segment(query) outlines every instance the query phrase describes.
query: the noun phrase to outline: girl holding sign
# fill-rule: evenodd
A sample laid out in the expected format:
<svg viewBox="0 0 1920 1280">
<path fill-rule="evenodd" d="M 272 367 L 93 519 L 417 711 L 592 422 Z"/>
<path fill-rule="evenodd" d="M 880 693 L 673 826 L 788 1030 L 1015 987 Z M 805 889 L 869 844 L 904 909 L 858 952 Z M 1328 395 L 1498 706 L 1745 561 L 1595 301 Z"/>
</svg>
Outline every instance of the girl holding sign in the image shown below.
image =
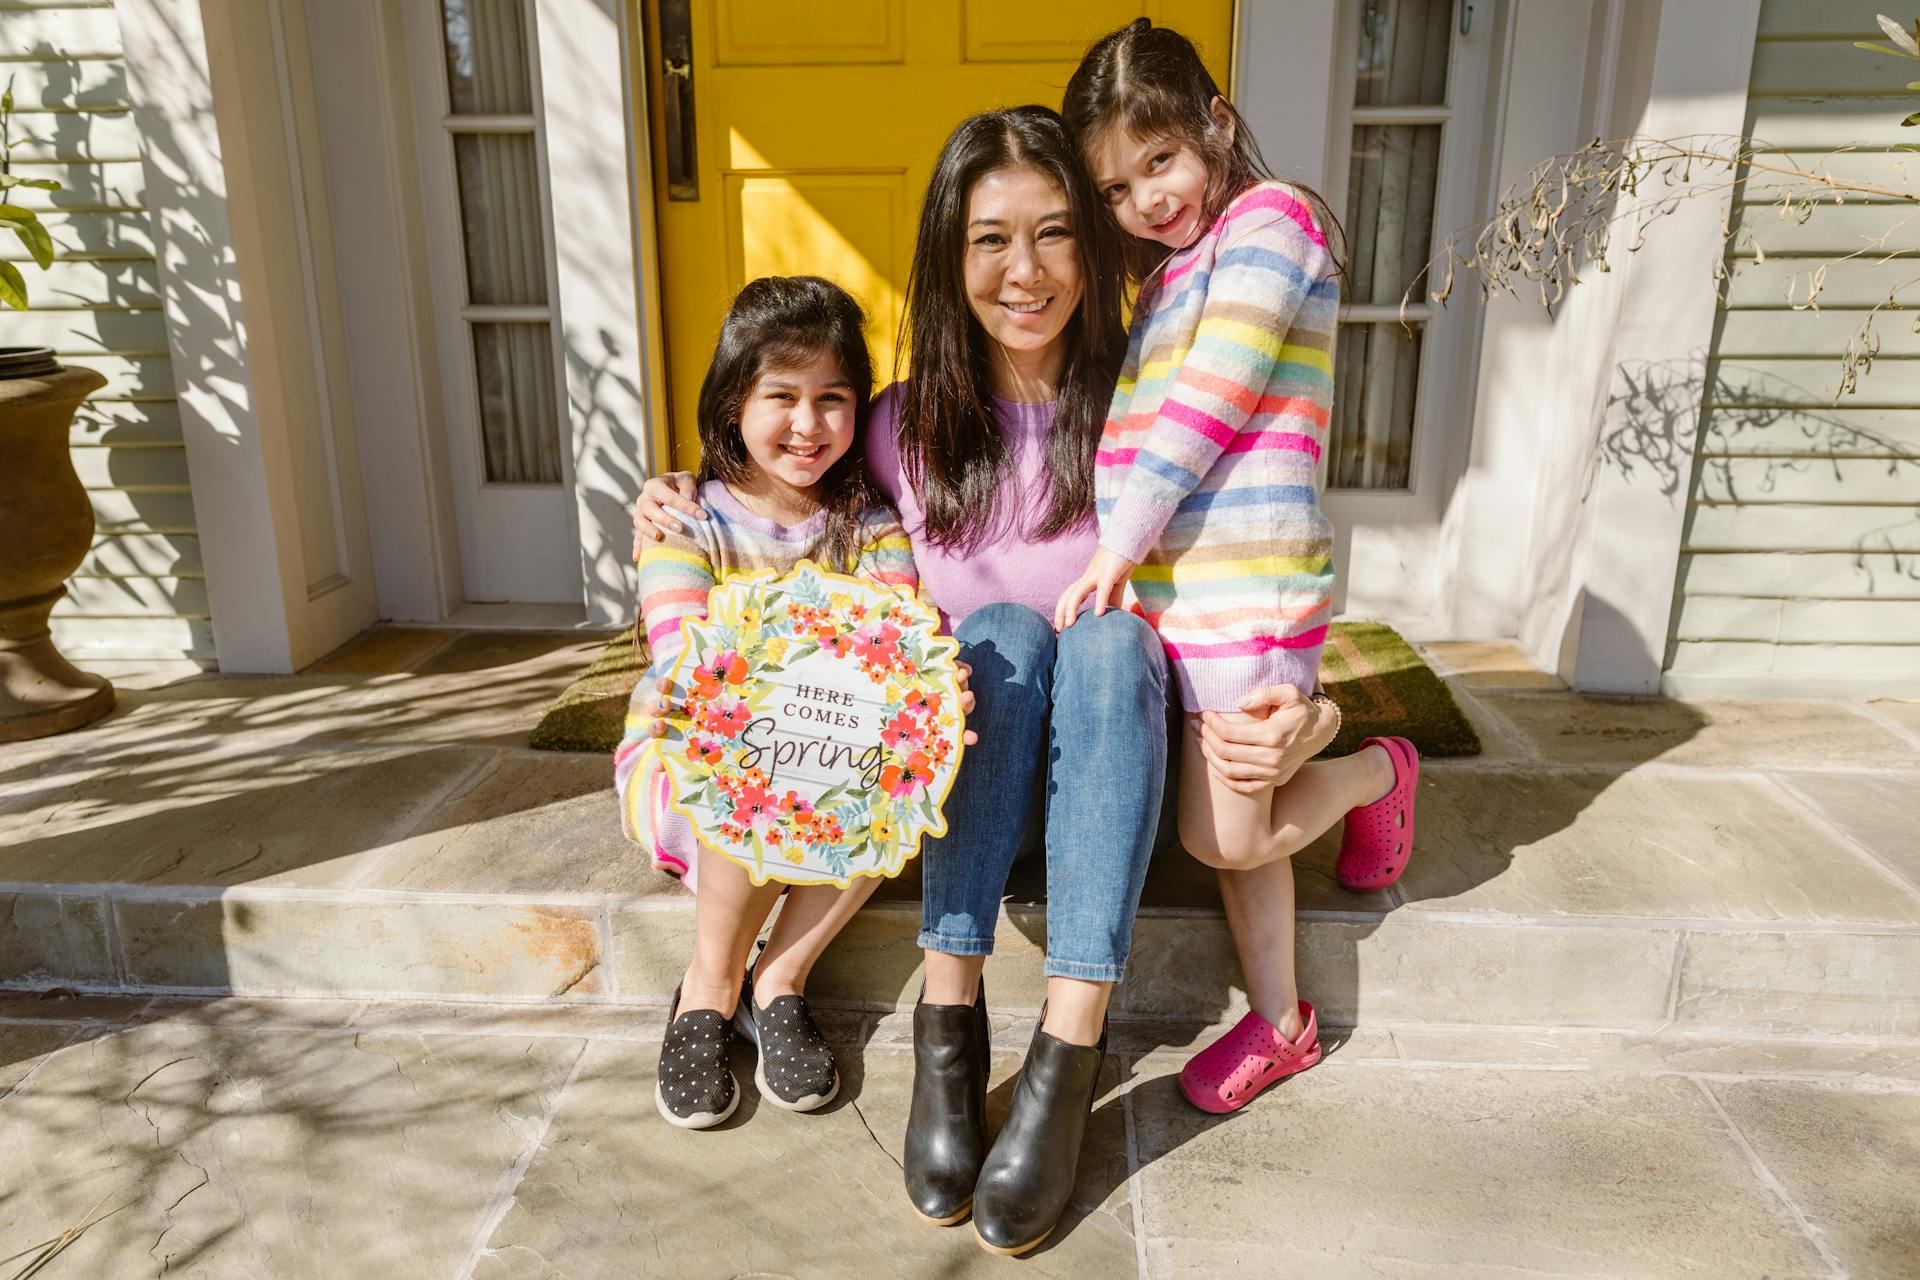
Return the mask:
<svg viewBox="0 0 1920 1280">
<path fill-rule="evenodd" d="M 872 486 L 860 459 L 873 375 L 858 305 L 839 287 L 814 277 L 756 279 L 740 290 L 725 320 L 696 408 L 703 456 L 700 494 L 714 518 L 645 550 L 638 559 L 641 609 L 654 667 L 636 689 L 615 766 L 624 826 L 630 838 L 650 832 L 656 864 L 698 882 L 695 949 L 669 1014 L 656 1087 L 656 1106 L 672 1125 L 697 1129 L 723 1123 L 739 1103 L 728 1054 L 735 1027 L 759 1047 L 756 1085 L 769 1103 L 792 1111 L 814 1111 L 834 1099 L 840 1084 L 833 1054 L 815 1025 L 803 993 L 813 963 L 880 881 L 858 877 L 848 887 L 755 885 L 743 867 L 697 841 L 689 821 L 666 806 L 665 777 L 648 750 L 663 729 L 655 699 L 682 646 L 681 620 L 706 617 L 710 591 L 735 575 L 790 570 L 805 559 L 883 583 L 913 587 L 917 581 L 908 538 Z M 746 966 L 754 938 L 784 888 L 788 897 L 751 974 Z"/>
<path fill-rule="evenodd" d="M 1129 344 L 1097 457 L 1099 547 L 1057 602 L 1056 626 L 1073 627 L 1088 595 L 1099 617 L 1128 589 L 1165 644 L 1187 710 L 1179 813 L 1182 841 L 1195 857 L 1216 869 L 1253 1007 L 1240 1023 L 1184 1066 L 1180 1087 L 1193 1104 L 1212 1113 L 1236 1110 L 1273 1083 L 1321 1060 L 1313 1007 L 1299 998 L 1294 972 L 1294 886 L 1290 857 L 1345 818 L 1338 878 L 1354 891 L 1383 888 L 1397 879 L 1411 851 L 1418 756 L 1405 738 L 1372 738 L 1354 756 L 1304 765 L 1281 785 L 1245 786 L 1210 768 L 1200 749 L 1203 712 L 1215 720 L 1243 719 L 1248 695 L 1277 683 L 1312 688 L 1331 612 L 1333 531 L 1318 504 L 1317 465 L 1329 423 L 1342 268 L 1328 233 L 1338 228 L 1317 194 L 1272 179 L 1250 134 L 1185 36 L 1141 19 L 1095 43 L 1068 85 L 1064 110 L 1107 207 L 1130 241 L 1138 293 Z"/>
</svg>

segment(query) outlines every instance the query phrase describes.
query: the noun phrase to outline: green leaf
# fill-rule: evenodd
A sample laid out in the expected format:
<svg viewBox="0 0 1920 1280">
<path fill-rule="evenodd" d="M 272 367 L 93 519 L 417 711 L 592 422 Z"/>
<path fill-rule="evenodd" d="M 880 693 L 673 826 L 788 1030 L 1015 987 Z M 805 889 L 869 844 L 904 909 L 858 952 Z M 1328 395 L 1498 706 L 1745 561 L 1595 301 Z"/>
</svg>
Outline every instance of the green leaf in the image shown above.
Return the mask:
<svg viewBox="0 0 1920 1280">
<path fill-rule="evenodd" d="M 1879 52 L 1897 57 L 1906 58 L 1907 56 L 1899 50 L 1875 43 L 1863 41 L 1854 41 L 1855 47 L 1865 50 Z"/>
<path fill-rule="evenodd" d="M 1920 112 L 1915 112 L 1904 119 L 1901 123 L 1903 127 L 1913 127 L 1920 124 Z"/>
<path fill-rule="evenodd" d="M 22 206 L 5 203 L 0 203 L 0 219 L 8 219 L 26 221 L 37 220 L 37 214 L 33 211 Z"/>
<path fill-rule="evenodd" d="M 14 220 L 5 220 L 4 225 L 10 226 L 41 269 L 48 269 L 52 264 L 54 257 L 54 246 L 47 229 L 36 220 L 25 222 Z"/>
<path fill-rule="evenodd" d="M 46 179 L 16 179 L 18 185 L 46 191 L 58 191 L 62 189 L 62 184 L 56 180 Z"/>
<path fill-rule="evenodd" d="M 0 259 L 0 301 L 16 309 L 23 310 L 27 308 L 27 297 L 25 281 L 18 269 L 13 263 Z"/>
<path fill-rule="evenodd" d="M 0 111 L 9 112 L 13 111 L 13 95 L 10 87 L 5 91 L 0 93 Z"/>
</svg>

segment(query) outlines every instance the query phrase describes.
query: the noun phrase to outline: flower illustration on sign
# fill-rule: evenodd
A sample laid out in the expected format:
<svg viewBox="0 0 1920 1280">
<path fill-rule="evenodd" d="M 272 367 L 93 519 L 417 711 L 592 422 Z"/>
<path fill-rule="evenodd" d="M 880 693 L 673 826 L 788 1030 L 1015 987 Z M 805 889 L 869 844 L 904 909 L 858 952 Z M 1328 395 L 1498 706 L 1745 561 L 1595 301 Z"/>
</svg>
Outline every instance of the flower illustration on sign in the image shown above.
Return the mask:
<svg viewBox="0 0 1920 1280">
<path fill-rule="evenodd" d="M 806 561 L 783 577 L 768 573 L 730 578 L 710 593 L 708 618 L 681 622 L 685 645 L 667 683 L 683 695 L 656 750 L 670 781 L 670 804 L 690 820 L 702 841 L 748 869 L 755 882 L 848 884 L 854 875 L 895 876 L 927 836 L 945 833 L 942 805 L 960 764 L 962 745 L 955 640 L 938 634 L 938 614 L 903 589 L 832 573 Z"/>
</svg>

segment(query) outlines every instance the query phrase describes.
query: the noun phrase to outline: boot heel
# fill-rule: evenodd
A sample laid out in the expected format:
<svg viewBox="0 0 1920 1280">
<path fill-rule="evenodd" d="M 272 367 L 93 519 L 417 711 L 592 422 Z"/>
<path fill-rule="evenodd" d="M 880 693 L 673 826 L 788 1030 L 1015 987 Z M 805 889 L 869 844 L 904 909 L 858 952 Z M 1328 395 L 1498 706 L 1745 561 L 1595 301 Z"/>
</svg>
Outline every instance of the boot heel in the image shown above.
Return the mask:
<svg viewBox="0 0 1920 1280">
<path fill-rule="evenodd" d="M 1098 1045 L 1080 1046 L 1060 1041 L 1038 1028 L 1016 1084 L 1010 1114 L 982 1168 L 975 1191 L 974 1220 L 978 1241 L 986 1251 L 1003 1256 L 1019 1256 L 1038 1246 L 1053 1232 L 1071 1196 L 1088 1120 L 1098 1088 L 1106 1044 L 1104 1028 Z"/>
<path fill-rule="evenodd" d="M 906 1190 L 916 1215 L 933 1226 L 953 1226 L 965 1220 L 973 1208 L 975 1183 L 986 1154 L 985 1109 L 990 1046 L 983 984 L 973 1006 L 917 1004 L 914 1015 L 915 1071 L 903 1162 Z"/>
</svg>

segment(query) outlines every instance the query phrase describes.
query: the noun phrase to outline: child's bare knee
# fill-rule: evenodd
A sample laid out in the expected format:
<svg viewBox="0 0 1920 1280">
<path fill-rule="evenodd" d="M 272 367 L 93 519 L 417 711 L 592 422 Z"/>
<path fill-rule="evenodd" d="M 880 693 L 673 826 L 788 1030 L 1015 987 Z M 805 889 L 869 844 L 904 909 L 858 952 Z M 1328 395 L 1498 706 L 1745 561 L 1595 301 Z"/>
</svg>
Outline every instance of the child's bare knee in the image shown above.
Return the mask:
<svg viewBox="0 0 1920 1280">
<path fill-rule="evenodd" d="M 1191 856 L 1205 865 L 1220 870 L 1238 870 L 1254 864 L 1256 851 L 1240 842 L 1229 838 L 1223 839 L 1221 833 L 1210 823 L 1183 823 L 1180 830 L 1182 844 Z"/>
</svg>

